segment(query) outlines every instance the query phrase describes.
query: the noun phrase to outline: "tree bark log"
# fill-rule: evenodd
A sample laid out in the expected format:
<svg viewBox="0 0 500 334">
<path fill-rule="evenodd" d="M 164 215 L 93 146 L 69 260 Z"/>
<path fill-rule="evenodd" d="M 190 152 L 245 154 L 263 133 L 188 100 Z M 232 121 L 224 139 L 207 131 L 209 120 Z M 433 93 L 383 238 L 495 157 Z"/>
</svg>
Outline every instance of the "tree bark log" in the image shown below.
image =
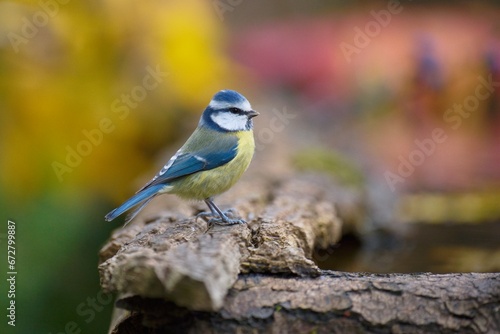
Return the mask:
<svg viewBox="0 0 500 334">
<path fill-rule="evenodd" d="M 147 223 L 131 225 L 116 232 L 101 252 L 101 284 L 105 290 L 156 298 L 164 298 L 193 310 L 214 311 L 222 307 L 224 298 L 240 273 L 260 272 L 294 274 L 302 276 L 317 276 L 321 271 L 311 259 L 314 247 L 324 247 L 335 243 L 341 236 L 341 223 L 334 205 L 335 201 L 329 195 L 334 196 L 334 185 L 325 178 L 303 175 L 284 181 L 268 183 L 258 177 L 242 186 L 247 192 L 242 192 L 235 202 L 240 213 L 245 212 L 251 218 L 248 224 L 209 227 L 202 219 L 191 218 L 197 209 L 188 213 L 177 211 L 169 211 L 170 216 L 164 216 Z M 259 218 L 251 219 L 257 213 Z"/>
<path fill-rule="evenodd" d="M 382 275 L 323 271 L 319 277 L 290 277 L 260 274 L 242 274 L 229 291 L 222 308 L 217 312 L 205 312 L 193 311 L 159 299 L 149 299 L 136 296 L 120 298 L 117 302 L 117 306 L 125 309 L 112 325 L 114 333 L 313 333 L 500 333 L 500 274 L 447 274 L 441 275 L 425 274 L 396 274 Z"/>
<path fill-rule="evenodd" d="M 344 333 L 348 332 L 401 333 L 455 332 L 486 333 L 500 332 L 500 274 L 386 275 L 355 274 L 321 271 L 312 260 L 313 248 L 324 248 L 339 241 L 343 229 L 352 228 L 360 224 L 365 206 L 362 192 L 357 189 L 342 187 L 327 177 L 318 175 L 294 174 L 292 178 L 285 175 L 253 175 L 221 198 L 220 202 L 231 202 L 249 223 L 242 225 L 208 227 L 205 221 L 192 217 L 202 209 L 200 205 L 178 201 L 171 197 L 159 200 L 148 210 L 156 215 L 148 219 L 147 212 L 130 225 L 115 232 L 100 253 L 101 284 L 104 290 L 118 292 L 117 308 L 111 326 L 112 333 L 163 333 L 167 332 L 212 333 L 286 333 Z M 159 204 L 168 211 L 159 214 Z"/>
</svg>

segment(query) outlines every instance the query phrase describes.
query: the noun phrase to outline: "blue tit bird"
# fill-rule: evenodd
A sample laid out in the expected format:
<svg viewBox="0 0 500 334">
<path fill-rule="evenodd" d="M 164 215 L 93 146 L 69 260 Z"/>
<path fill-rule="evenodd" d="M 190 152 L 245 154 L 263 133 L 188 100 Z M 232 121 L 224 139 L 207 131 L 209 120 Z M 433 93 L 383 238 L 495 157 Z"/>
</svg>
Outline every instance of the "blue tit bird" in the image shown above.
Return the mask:
<svg viewBox="0 0 500 334">
<path fill-rule="evenodd" d="M 135 193 L 136 194 L 105 216 L 105 221 L 111 221 L 133 207 L 137 207 L 126 219 L 125 225 L 131 220 L 156 196 L 167 193 L 176 195 L 182 198 L 192 200 L 204 200 L 211 213 L 203 213 L 198 216 L 211 217 L 208 224 L 228 225 L 245 222 L 241 219 L 233 219 L 215 205 L 213 198 L 231 188 L 237 181 L 248 167 L 253 156 L 255 147 L 253 132 L 253 118 L 260 114 L 253 110 L 249 102 L 244 96 L 233 90 L 222 90 L 215 94 L 201 116 L 198 126 L 186 142 L 177 152 L 149 182 Z"/>
</svg>

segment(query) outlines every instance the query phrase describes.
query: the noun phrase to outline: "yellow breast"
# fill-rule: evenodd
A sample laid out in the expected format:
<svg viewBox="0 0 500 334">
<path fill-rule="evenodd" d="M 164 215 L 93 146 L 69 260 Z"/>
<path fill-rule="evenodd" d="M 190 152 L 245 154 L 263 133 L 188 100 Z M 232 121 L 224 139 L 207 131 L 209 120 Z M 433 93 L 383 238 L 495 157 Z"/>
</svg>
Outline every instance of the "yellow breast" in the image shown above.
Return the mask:
<svg viewBox="0 0 500 334">
<path fill-rule="evenodd" d="M 255 147 L 253 131 L 241 131 L 233 133 L 238 137 L 238 142 L 237 153 L 234 159 L 222 166 L 209 170 L 193 174 L 175 182 L 171 192 L 183 198 L 189 199 L 202 200 L 217 195 L 226 191 L 232 187 L 238 180 L 248 167 L 253 156 Z"/>
</svg>

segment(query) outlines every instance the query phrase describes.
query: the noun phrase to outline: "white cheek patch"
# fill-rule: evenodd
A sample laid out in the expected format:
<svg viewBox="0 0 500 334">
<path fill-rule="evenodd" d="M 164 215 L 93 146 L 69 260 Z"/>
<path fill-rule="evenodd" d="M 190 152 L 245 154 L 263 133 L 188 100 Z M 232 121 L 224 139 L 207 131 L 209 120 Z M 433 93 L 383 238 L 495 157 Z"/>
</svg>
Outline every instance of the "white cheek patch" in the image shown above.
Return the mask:
<svg viewBox="0 0 500 334">
<path fill-rule="evenodd" d="M 231 103 L 223 101 L 218 101 L 212 100 L 209 104 L 210 107 L 216 110 L 220 109 L 224 109 L 228 108 L 233 107 L 246 111 L 248 111 L 252 110 L 250 103 L 246 100 L 236 103 Z"/>
<path fill-rule="evenodd" d="M 222 128 L 231 131 L 241 131 L 245 130 L 248 119 L 247 115 L 237 115 L 227 112 L 220 112 L 212 115 L 211 117 L 214 122 Z"/>
</svg>

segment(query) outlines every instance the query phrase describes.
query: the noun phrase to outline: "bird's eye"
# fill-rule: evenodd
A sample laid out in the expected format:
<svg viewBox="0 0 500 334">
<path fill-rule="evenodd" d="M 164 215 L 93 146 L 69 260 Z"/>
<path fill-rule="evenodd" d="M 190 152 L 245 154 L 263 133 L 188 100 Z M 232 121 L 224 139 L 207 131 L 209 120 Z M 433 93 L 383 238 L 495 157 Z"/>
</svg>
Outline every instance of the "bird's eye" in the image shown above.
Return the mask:
<svg viewBox="0 0 500 334">
<path fill-rule="evenodd" d="M 243 111 L 238 108 L 232 107 L 233 108 L 229 108 L 229 111 L 234 114 L 241 114 L 242 112 Z"/>
</svg>

